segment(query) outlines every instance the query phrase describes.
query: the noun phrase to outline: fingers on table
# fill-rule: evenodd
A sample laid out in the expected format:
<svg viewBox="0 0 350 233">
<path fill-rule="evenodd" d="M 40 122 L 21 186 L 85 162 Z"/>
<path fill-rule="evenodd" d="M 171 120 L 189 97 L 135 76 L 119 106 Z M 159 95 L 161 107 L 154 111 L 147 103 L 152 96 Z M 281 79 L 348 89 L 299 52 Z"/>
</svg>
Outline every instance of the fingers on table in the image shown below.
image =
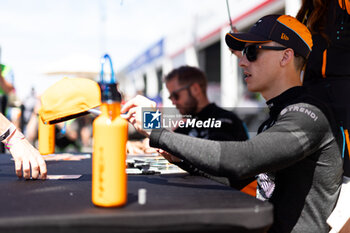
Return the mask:
<svg viewBox="0 0 350 233">
<path fill-rule="evenodd" d="M 40 172 L 40 178 L 42 179 L 46 179 L 47 175 L 47 170 L 46 163 L 42 157 L 42 156 L 38 154 L 37 157 L 37 161 L 39 166 Z"/>
<path fill-rule="evenodd" d="M 41 156 L 42 155 L 38 155 L 34 156 L 30 157 L 32 158 L 15 159 L 15 170 L 17 177 L 21 178 L 30 179 L 31 177 L 34 179 L 38 179 L 38 178 L 42 179 L 46 179 L 47 175 L 47 171 L 46 164 L 44 160 Z"/>
<path fill-rule="evenodd" d="M 22 162 L 23 176 L 25 179 L 29 179 L 30 177 L 30 161 L 29 159 L 25 157 L 26 158 L 23 158 Z"/>
<path fill-rule="evenodd" d="M 23 176 L 22 169 L 22 160 L 18 159 L 15 159 L 15 170 L 17 177 L 21 178 Z"/>
</svg>

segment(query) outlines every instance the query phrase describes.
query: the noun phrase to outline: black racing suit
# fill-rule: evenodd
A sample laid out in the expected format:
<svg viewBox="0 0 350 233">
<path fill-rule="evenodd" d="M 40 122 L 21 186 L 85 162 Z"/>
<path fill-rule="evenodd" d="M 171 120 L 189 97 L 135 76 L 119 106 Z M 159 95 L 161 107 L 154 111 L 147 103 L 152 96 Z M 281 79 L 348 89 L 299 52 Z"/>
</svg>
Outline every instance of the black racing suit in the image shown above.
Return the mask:
<svg viewBox="0 0 350 233">
<path fill-rule="evenodd" d="M 191 163 L 202 170 L 214 175 L 229 177 L 233 179 L 242 179 L 262 173 L 271 172 L 275 173 L 275 190 L 269 201 L 274 205 L 274 222 L 269 232 L 290 232 L 328 232 L 329 228 L 326 222 L 336 203 L 339 194 L 342 175 L 342 162 L 340 148 L 327 118 L 329 116 L 321 105 L 308 103 L 313 101 L 306 96 L 300 94 L 304 92 L 302 87 L 295 87 L 288 90 L 280 96 L 281 103 L 276 111 L 278 112 L 276 120 L 271 127 L 250 140 L 241 142 L 226 142 L 204 140 L 174 133 L 164 129 L 152 131 L 150 137 L 150 145 L 157 148 L 161 148 Z"/>
<path fill-rule="evenodd" d="M 206 127 L 188 127 L 178 128 L 174 130 L 174 132 L 200 138 L 213 140 L 226 141 L 243 141 L 248 139 L 248 134 L 243 122 L 234 113 L 218 107 L 215 103 L 211 103 L 205 107 L 198 113 L 192 117 L 198 120 L 205 121 L 209 119 L 214 119 L 221 122 L 221 127 L 218 128 L 214 127 L 204 128 Z"/>
<path fill-rule="evenodd" d="M 212 140 L 225 141 L 244 141 L 248 139 L 248 133 L 244 124 L 242 120 L 239 119 L 237 115 L 232 112 L 219 107 L 215 103 L 211 103 L 206 106 L 198 113 L 192 116 L 192 119 L 203 121 L 203 122 L 209 119 L 214 119 L 221 122 L 221 127 L 215 128 L 217 127 L 188 127 L 178 128 L 174 130 L 174 132 L 194 137 Z M 201 175 L 228 185 L 237 189 L 241 189 L 251 182 L 254 178 L 247 179 L 243 180 L 229 180 L 225 178 L 213 176 L 206 173 L 198 169 L 190 163 L 184 159 L 182 162 L 173 163 L 193 175 Z"/>
</svg>

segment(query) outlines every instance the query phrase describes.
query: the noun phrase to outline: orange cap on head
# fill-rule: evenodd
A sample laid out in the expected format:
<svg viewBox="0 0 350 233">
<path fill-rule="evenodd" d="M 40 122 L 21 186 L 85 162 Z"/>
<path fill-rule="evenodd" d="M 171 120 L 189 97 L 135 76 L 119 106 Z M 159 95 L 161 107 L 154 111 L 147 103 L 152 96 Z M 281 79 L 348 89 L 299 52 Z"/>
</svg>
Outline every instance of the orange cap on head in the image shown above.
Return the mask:
<svg viewBox="0 0 350 233">
<path fill-rule="evenodd" d="M 310 32 L 305 25 L 301 23 L 295 18 L 291 16 L 285 15 L 267 15 L 258 20 L 253 26 L 247 33 L 227 33 L 225 39 L 227 44 L 231 49 L 236 50 L 242 50 L 246 43 L 266 43 L 272 41 L 274 41 L 294 50 L 295 53 L 304 57 L 304 58 L 308 58 L 313 46 L 312 37 Z"/>
</svg>

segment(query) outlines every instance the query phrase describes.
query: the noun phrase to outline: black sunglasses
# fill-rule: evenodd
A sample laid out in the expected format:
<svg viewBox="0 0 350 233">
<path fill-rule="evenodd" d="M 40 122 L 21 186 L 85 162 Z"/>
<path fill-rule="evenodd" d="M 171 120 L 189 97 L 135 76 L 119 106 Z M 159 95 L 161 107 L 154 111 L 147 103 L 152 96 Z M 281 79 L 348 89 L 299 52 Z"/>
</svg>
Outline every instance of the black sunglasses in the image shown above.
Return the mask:
<svg viewBox="0 0 350 233">
<path fill-rule="evenodd" d="M 188 89 L 192 84 L 193 83 L 189 84 L 174 91 L 170 93 L 170 96 L 168 97 L 170 100 L 175 99 L 173 100 L 178 100 L 179 98 L 179 92 L 183 90 Z"/>
<path fill-rule="evenodd" d="M 274 50 L 283 50 L 287 49 L 286 47 L 268 46 L 261 45 L 257 45 L 253 44 L 254 45 L 245 46 L 242 52 L 243 55 L 247 55 L 246 56 L 248 60 L 248 61 L 252 62 L 256 60 L 257 60 L 257 49 Z"/>
</svg>

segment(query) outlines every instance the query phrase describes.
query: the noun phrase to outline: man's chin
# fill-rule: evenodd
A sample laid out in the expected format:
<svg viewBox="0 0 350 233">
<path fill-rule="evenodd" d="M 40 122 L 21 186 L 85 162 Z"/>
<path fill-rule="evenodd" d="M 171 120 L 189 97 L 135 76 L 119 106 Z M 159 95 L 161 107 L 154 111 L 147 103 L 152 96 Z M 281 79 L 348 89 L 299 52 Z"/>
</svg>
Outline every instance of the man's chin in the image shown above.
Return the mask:
<svg viewBox="0 0 350 233">
<path fill-rule="evenodd" d="M 186 110 L 187 109 L 179 108 L 178 109 L 179 113 L 182 115 L 187 115 L 188 114 Z"/>
<path fill-rule="evenodd" d="M 179 110 L 180 114 L 182 115 L 186 115 L 186 112 L 184 111 Z"/>
<path fill-rule="evenodd" d="M 258 92 L 257 88 L 253 87 L 254 86 L 247 85 L 247 87 L 248 91 L 253 92 Z"/>
<path fill-rule="evenodd" d="M 193 116 L 195 113 L 195 109 L 188 107 L 190 108 L 177 108 L 180 114 L 184 116 Z"/>
</svg>

